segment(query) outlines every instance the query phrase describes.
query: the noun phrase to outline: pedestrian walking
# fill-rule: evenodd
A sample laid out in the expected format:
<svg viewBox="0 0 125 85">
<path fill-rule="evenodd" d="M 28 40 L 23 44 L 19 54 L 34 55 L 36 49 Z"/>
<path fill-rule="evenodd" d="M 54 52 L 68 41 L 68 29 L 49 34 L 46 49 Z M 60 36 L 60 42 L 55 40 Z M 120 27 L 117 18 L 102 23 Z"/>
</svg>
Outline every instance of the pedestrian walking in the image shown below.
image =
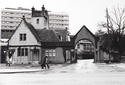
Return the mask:
<svg viewBox="0 0 125 85">
<path fill-rule="evenodd" d="M 7 57 L 6 62 L 6 66 L 10 66 L 10 62 L 11 62 L 9 57 Z"/>
<path fill-rule="evenodd" d="M 42 69 L 46 68 L 45 63 L 41 63 L 41 69 Z"/>
<path fill-rule="evenodd" d="M 50 68 L 49 64 L 49 60 L 47 56 L 45 56 L 45 58 L 44 56 L 42 60 L 41 58 L 41 69 L 43 69 L 46 68 L 44 69 L 48 68 L 49 69 Z"/>
<path fill-rule="evenodd" d="M 45 69 L 47 66 L 48 70 L 50 68 L 49 64 L 49 60 L 48 56 L 45 56 Z"/>
<path fill-rule="evenodd" d="M 10 61 L 9 52 L 6 52 L 6 66 L 10 66 Z"/>
<path fill-rule="evenodd" d="M 44 56 L 41 60 L 41 69 L 42 69 L 46 68 L 45 63 L 45 59 Z"/>
</svg>

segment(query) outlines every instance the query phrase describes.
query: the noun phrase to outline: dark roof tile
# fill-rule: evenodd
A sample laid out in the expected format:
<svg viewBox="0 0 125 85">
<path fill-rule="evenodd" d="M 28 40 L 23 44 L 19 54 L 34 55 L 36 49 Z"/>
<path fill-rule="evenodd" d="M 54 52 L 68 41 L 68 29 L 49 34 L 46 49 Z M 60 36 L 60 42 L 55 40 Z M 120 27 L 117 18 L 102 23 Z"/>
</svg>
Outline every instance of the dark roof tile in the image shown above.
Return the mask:
<svg viewBox="0 0 125 85">
<path fill-rule="evenodd" d="M 58 36 L 62 36 L 62 41 L 66 41 L 66 37 L 68 36 L 66 36 L 68 31 L 64 29 L 65 30 L 55 30 L 55 31 L 57 35 Z"/>
<path fill-rule="evenodd" d="M 59 40 L 57 36 L 53 30 L 42 29 L 40 30 L 41 29 L 37 30 L 38 35 L 39 35 L 41 43 L 42 42 L 59 42 Z"/>
</svg>

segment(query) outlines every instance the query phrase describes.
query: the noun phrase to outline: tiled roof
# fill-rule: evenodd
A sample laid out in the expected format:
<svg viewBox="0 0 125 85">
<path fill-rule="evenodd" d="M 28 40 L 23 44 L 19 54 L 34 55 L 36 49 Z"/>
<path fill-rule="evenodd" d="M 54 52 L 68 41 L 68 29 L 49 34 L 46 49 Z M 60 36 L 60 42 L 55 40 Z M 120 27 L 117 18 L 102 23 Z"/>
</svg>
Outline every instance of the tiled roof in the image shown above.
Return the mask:
<svg viewBox="0 0 125 85">
<path fill-rule="evenodd" d="M 62 41 L 66 41 L 66 36 L 67 38 L 66 34 L 67 36 L 67 30 L 63 29 L 65 30 L 55 30 L 55 31 L 57 35 L 58 36 L 62 36 Z"/>
<path fill-rule="evenodd" d="M 84 24 L 83 27 L 78 31 L 74 37 L 74 38 L 77 37 L 77 36 L 82 29 L 86 29 L 96 40 L 96 37 Z"/>
<path fill-rule="evenodd" d="M 37 30 L 38 35 L 39 35 L 41 43 L 42 42 L 59 42 L 59 40 L 57 36 L 54 32 L 53 30 L 42 29 L 40 30 L 41 29 Z"/>
</svg>

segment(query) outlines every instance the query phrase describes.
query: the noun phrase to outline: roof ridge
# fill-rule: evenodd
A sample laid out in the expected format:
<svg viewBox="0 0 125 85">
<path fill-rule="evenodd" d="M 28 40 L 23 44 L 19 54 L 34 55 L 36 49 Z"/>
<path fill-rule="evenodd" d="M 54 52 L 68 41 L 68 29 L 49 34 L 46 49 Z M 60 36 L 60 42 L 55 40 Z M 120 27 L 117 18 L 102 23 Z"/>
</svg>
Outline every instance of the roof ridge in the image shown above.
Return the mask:
<svg viewBox="0 0 125 85">
<path fill-rule="evenodd" d="M 95 38 L 96 38 L 94 34 L 84 25 L 83 25 L 79 31 L 74 35 L 74 39 L 82 29 L 87 29 L 85 30 L 89 31 L 90 34 Z"/>
</svg>

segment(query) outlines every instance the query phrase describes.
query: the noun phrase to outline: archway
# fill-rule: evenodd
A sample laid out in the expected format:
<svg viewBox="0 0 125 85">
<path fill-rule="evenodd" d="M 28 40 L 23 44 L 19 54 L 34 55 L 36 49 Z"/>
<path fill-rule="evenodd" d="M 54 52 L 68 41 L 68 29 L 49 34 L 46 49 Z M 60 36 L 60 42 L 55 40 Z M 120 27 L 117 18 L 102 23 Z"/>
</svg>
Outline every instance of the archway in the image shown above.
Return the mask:
<svg viewBox="0 0 125 85">
<path fill-rule="evenodd" d="M 95 49 L 94 45 L 92 41 L 87 39 L 83 39 L 79 40 L 75 45 L 75 48 L 78 60 L 79 59 L 93 59 L 94 57 L 94 49 Z"/>
<path fill-rule="evenodd" d="M 82 52 L 83 51 L 83 55 L 86 55 L 84 53 L 86 53 L 88 55 L 89 54 L 93 56 L 90 56 L 94 58 L 94 62 L 96 62 L 96 57 L 97 53 L 96 50 L 97 46 L 96 39 L 95 35 L 85 26 L 83 26 L 74 37 L 75 39 L 74 38 L 75 42 L 74 41 L 75 49 L 75 53 L 78 60 L 79 56 L 79 53 L 77 52 Z M 84 57 L 85 56 L 81 57 L 84 58 Z M 89 52 L 84 52 L 87 51 Z"/>
</svg>

